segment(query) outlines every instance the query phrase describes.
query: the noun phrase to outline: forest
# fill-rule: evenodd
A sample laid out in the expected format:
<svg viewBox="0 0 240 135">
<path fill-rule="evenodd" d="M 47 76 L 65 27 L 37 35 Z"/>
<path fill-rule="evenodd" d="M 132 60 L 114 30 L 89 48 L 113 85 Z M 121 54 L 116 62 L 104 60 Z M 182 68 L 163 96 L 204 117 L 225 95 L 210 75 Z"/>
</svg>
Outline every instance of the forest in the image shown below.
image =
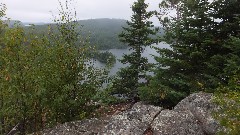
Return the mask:
<svg viewBox="0 0 240 135">
<path fill-rule="evenodd" d="M 8 134 L 17 125 L 21 125 L 18 134 L 26 134 L 40 131 L 54 126 L 61 123 L 95 117 L 94 114 L 100 105 L 107 106 L 124 102 L 137 102 L 141 101 L 148 104 L 152 104 L 170 109 L 184 98 L 193 93 L 202 91 L 214 94 L 214 102 L 221 107 L 219 112 L 215 112 L 214 116 L 226 128 L 218 134 L 226 134 L 237 135 L 240 131 L 240 23 L 240 0 L 215 0 L 211 1 L 201 0 L 167 0 L 159 1 L 159 9 L 155 11 L 149 11 L 145 0 L 137 0 L 131 5 L 132 15 L 130 20 L 104 19 L 78 21 L 75 12 L 71 10 L 71 1 L 67 0 L 64 4 L 60 2 L 59 14 L 55 18 L 53 24 L 24 27 L 20 24 L 10 28 L 5 21 L 7 8 L 4 3 L 0 3 L 0 104 L 0 134 Z M 125 54 L 120 62 L 129 65 L 120 69 L 116 76 L 108 78 L 109 67 L 103 68 L 96 68 L 91 62 L 92 57 L 100 57 L 105 61 L 109 61 L 106 56 L 111 57 L 110 61 L 115 61 L 114 55 L 107 53 L 93 53 L 100 49 L 121 48 L 128 47 L 133 51 L 129 54 Z M 154 56 L 157 64 L 149 64 L 147 59 L 141 55 L 145 47 L 161 42 L 169 44 L 171 48 L 165 48 L 153 47 L 160 55 Z M 151 17 L 158 17 L 160 28 L 152 24 Z M 122 95 L 127 98 L 118 99 L 115 94 Z M 106 87 L 102 87 L 106 80 L 111 80 Z M 175 15 L 168 15 L 174 10 Z M 153 75 L 146 74 L 153 71 Z"/>
<path fill-rule="evenodd" d="M 89 41 L 91 46 L 95 46 L 97 50 L 101 49 L 102 50 L 116 48 L 126 48 L 127 46 L 118 40 L 118 32 L 119 34 L 122 30 L 122 25 L 123 27 L 126 23 L 126 20 L 120 19 L 110 19 L 105 18 L 101 19 L 96 19 L 82 20 L 75 22 L 78 23 L 78 27 L 76 28 L 79 34 L 80 35 L 85 38 L 89 38 Z M 44 25 L 36 25 L 35 28 L 35 34 L 42 35 L 47 33 L 49 25 L 51 25 L 50 27 L 54 30 L 55 30 L 57 26 L 54 24 L 46 24 Z M 25 31 L 28 33 L 32 29 L 29 27 L 25 27 Z"/>
<path fill-rule="evenodd" d="M 125 44 L 119 41 L 118 36 L 121 32 L 123 30 L 122 27 L 126 25 L 127 20 L 121 19 L 115 19 L 101 18 L 99 19 L 78 20 L 78 27 L 77 27 L 79 34 L 80 35 L 86 38 L 88 37 L 91 43 L 90 45 L 95 47 L 98 50 L 119 49 L 125 48 L 129 47 Z M 34 24 L 21 22 L 16 20 L 8 20 L 10 21 L 5 21 L 8 25 L 9 27 L 20 26 L 24 27 L 27 36 L 30 32 L 33 32 L 29 26 L 34 25 L 35 30 L 34 33 L 36 35 L 41 36 L 48 33 L 48 27 L 51 25 L 52 29 L 56 29 L 56 25 L 51 23 L 47 24 L 41 23 L 43 24 L 39 23 Z M 160 30 L 158 33 L 159 36 L 164 34 L 163 30 Z"/>
</svg>

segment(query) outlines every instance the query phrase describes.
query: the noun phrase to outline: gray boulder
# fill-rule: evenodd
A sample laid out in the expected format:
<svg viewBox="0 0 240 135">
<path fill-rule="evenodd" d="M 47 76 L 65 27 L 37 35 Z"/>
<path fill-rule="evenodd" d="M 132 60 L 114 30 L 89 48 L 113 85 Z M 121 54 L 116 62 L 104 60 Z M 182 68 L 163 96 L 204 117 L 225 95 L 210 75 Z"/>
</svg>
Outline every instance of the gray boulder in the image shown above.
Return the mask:
<svg viewBox="0 0 240 135">
<path fill-rule="evenodd" d="M 163 110 L 156 118 L 152 124 L 153 134 L 160 135 L 204 135 L 204 133 L 200 126 L 199 127 L 199 122 L 194 118 L 193 114 L 189 111 L 188 110 L 179 112 L 180 111 L 168 110 Z"/>
<path fill-rule="evenodd" d="M 211 135 L 215 134 L 220 128 L 219 123 L 213 119 L 212 115 L 212 111 L 217 110 L 217 106 L 211 102 L 212 94 L 204 93 L 195 93 L 184 99 L 175 106 L 173 110 L 164 110 L 160 107 L 149 105 L 143 104 L 141 101 L 133 105 L 132 108 L 118 114 L 102 118 L 96 118 L 80 121 L 63 123 L 53 128 L 42 131 L 41 134 L 48 135 L 142 135 L 151 128 L 154 135 Z"/>
<path fill-rule="evenodd" d="M 144 105 L 143 103 L 139 102 L 135 104 L 134 104 L 132 108 L 121 113 L 116 115 L 110 116 L 106 118 L 83 120 L 83 121 L 70 122 L 59 125 L 51 129 L 44 130 L 41 134 L 46 135 L 142 135 L 146 129 L 150 126 L 154 118 L 160 113 L 162 109 L 161 107 L 157 107 L 150 105 Z"/>
<path fill-rule="evenodd" d="M 151 124 L 154 118 L 161 112 L 162 108 L 149 105 L 144 105 L 144 104 L 140 102 L 135 104 L 134 105 L 130 110 L 121 113 L 112 117 L 109 121 L 109 122 L 101 132 L 100 134 L 115 135 L 142 135 L 145 131 Z"/>
<path fill-rule="evenodd" d="M 217 110 L 217 106 L 215 105 L 211 102 L 212 96 L 212 94 L 199 92 L 201 93 L 199 93 L 191 94 L 190 96 L 184 99 L 175 106 L 173 110 L 165 110 L 160 113 L 154 121 L 152 125 L 153 131 L 154 134 L 159 135 L 157 134 L 166 135 L 205 135 L 203 134 L 211 135 L 216 134 L 216 132 L 220 129 L 220 125 L 217 121 L 213 119 L 212 114 L 213 110 Z"/>
<path fill-rule="evenodd" d="M 99 133 L 104 127 L 108 122 L 110 118 L 111 117 L 108 117 L 104 118 L 98 119 L 96 118 L 83 120 L 81 121 L 69 122 L 62 124 L 58 124 L 60 125 L 53 127 L 55 128 L 47 129 L 41 132 L 41 134 L 46 135 L 94 135 Z"/>
<path fill-rule="evenodd" d="M 200 125 L 204 131 L 205 134 L 210 135 L 214 135 L 220 129 L 220 125 L 212 116 L 213 111 L 217 111 L 219 107 L 212 103 L 213 94 L 200 92 L 201 93 L 196 93 L 191 95 L 184 99 L 176 106 L 175 106 L 174 110 L 180 111 L 183 110 L 189 110 L 194 116 L 196 120 L 198 120 Z"/>
</svg>

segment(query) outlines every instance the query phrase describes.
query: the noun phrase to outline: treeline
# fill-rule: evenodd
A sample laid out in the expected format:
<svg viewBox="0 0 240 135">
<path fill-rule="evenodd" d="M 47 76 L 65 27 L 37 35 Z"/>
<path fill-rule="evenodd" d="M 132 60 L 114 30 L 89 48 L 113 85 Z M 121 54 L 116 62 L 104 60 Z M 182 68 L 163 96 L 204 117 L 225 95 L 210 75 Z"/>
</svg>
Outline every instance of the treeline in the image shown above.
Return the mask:
<svg viewBox="0 0 240 135">
<path fill-rule="evenodd" d="M 89 38 L 89 40 L 91 44 L 90 45 L 95 47 L 98 50 L 118 49 L 123 49 L 127 48 L 127 45 L 119 41 L 118 35 L 120 34 L 123 29 L 121 28 L 126 25 L 126 20 L 120 19 L 110 19 L 104 18 L 102 19 L 97 19 L 81 20 L 76 22 L 79 24 L 77 28 L 79 33 L 78 34 L 82 36 L 84 38 Z M 35 29 L 34 33 L 39 36 L 44 35 L 49 31 L 49 25 L 51 25 L 51 29 L 56 32 L 56 24 L 47 24 L 43 25 L 35 25 Z M 30 27 L 24 27 L 25 31 L 27 35 L 30 33 L 31 29 Z M 8 21 L 11 23 L 8 23 L 11 27 L 15 25 L 17 21 Z M 163 35 L 164 33 L 162 29 L 161 31 L 159 31 L 158 35 Z M 21 27 L 22 26 L 24 24 L 20 23 Z"/>
<path fill-rule="evenodd" d="M 83 38 L 88 38 L 91 46 L 96 48 L 98 50 L 102 50 L 116 48 L 120 49 L 125 47 L 126 49 L 127 45 L 119 41 L 118 38 L 119 32 L 120 34 L 122 30 L 122 26 L 126 25 L 126 20 L 118 19 L 91 19 L 89 20 L 83 20 L 74 22 L 78 24 L 78 34 Z M 37 25 L 33 28 L 35 28 L 34 34 L 39 36 L 44 35 L 49 32 L 49 25 L 51 26 L 51 30 L 55 32 L 58 32 L 56 31 L 57 25 L 55 24 L 50 24 L 46 25 Z M 24 27 L 25 31 L 27 35 L 31 32 L 31 28 L 29 27 Z M 81 40 L 77 41 L 80 42 Z"/>
</svg>

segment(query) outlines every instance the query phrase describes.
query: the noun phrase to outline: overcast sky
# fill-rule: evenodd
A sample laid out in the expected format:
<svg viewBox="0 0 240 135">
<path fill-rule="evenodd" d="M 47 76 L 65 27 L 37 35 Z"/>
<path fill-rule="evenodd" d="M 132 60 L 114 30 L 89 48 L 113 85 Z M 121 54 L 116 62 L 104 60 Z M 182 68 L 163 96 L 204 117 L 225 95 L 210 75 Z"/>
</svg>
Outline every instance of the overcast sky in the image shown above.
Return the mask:
<svg viewBox="0 0 240 135">
<path fill-rule="evenodd" d="M 50 12 L 56 13 L 57 10 L 59 6 L 58 1 L 58 0 L 1 0 L 1 3 L 3 3 L 7 5 L 7 17 L 9 17 L 14 20 L 19 20 L 23 22 L 51 22 L 52 19 L 53 21 L 52 13 Z M 74 5 L 77 11 L 77 16 L 79 20 L 85 19 L 106 18 L 110 18 L 129 19 L 132 13 L 130 8 L 132 4 L 135 0 L 74 0 L 76 1 Z M 149 3 L 149 10 L 157 10 L 158 8 L 158 3 L 162 0 L 146 0 L 147 3 Z M 152 19 L 153 23 L 157 23 L 157 19 Z M 59 0 L 61 1 L 66 1 L 64 0 Z"/>
</svg>

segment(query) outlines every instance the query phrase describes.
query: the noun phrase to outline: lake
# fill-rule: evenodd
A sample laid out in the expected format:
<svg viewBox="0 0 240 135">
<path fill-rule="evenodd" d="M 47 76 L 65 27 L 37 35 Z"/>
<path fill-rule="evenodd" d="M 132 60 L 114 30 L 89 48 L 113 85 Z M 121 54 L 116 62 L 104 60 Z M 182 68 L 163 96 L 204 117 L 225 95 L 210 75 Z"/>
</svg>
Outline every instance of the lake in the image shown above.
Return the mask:
<svg viewBox="0 0 240 135">
<path fill-rule="evenodd" d="M 118 72 L 120 68 L 128 66 L 126 65 L 128 64 L 123 64 L 117 60 L 122 59 L 123 55 L 125 54 L 129 54 L 131 53 L 131 49 L 130 51 L 128 47 L 127 49 L 116 49 L 102 50 L 99 52 L 103 52 L 107 51 L 110 52 L 116 56 L 116 62 L 110 70 L 109 75 L 109 76 L 114 75 Z M 142 56 L 147 58 L 149 63 L 156 63 L 156 62 L 153 56 L 154 55 L 158 56 L 158 54 L 155 49 L 152 48 L 152 46 L 160 48 L 169 48 L 171 47 L 167 44 L 162 42 L 161 43 L 150 46 L 144 48 L 144 53 L 143 51 Z M 95 66 L 99 68 L 104 68 L 105 66 L 105 64 L 100 62 L 96 60 L 95 59 L 94 64 Z"/>
</svg>

